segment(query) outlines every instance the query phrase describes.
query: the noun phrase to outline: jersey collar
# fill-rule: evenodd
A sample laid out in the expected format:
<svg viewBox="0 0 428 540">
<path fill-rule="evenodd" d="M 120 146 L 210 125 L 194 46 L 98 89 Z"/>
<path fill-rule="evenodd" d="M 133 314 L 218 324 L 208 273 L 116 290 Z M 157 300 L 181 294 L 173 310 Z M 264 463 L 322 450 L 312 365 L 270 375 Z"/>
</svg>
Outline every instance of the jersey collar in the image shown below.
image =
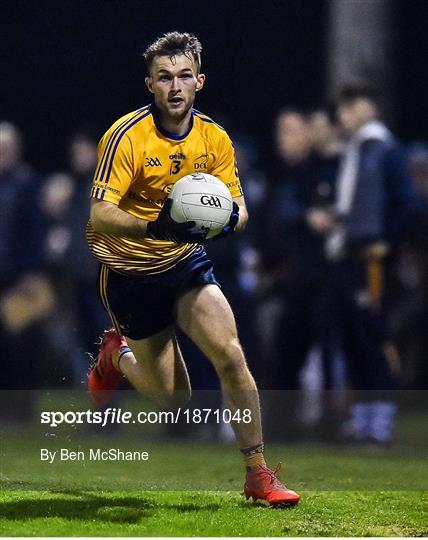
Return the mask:
<svg viewBox="0 0 428 540">
<path fill-rule="evenodd" d="M 193 108 L 191 115 L 188 129 L 183 135 L 179 136 L 168 131 L 163 128 L 160 124 L 160 115 L 158 110 L 153 101 L 150 105 L 150 109 L 153 117 L 156 128 L 161 134 L 170 139 L 175 140 L 182 140 L 186 138 L 192 130 L 194 121 L 194 113 Z"/>
</svg>

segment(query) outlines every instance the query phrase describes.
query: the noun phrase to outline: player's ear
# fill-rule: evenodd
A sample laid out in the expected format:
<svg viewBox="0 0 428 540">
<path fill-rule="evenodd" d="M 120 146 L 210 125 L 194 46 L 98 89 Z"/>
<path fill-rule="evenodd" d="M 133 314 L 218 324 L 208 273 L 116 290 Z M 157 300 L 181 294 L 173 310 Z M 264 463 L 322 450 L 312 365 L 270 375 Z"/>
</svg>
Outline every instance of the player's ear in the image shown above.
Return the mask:
<svg viewBox="0 0 428 540">
<path fill-rule="evenodd" d="M 198 91 L 202 89 L 204 85 L 205 81 L 206 78 L 204 74 L 199 74 L 197 77 L 196 91 Z"/>
<path fill-rule="evenodd" d="M 155 93 L 153 91 L 153 81 L 152 77 L 149 76 L 145 78 L 145 83 L 148 89 L 151 93 Z"/>
</svg>

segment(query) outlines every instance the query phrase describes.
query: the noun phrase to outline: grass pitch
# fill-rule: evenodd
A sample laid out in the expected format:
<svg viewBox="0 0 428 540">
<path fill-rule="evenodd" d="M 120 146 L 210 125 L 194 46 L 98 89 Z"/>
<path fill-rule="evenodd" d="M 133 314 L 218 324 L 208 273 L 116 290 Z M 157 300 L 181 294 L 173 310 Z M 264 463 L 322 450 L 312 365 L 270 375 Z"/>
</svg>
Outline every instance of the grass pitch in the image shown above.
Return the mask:
<svg viewBox="0 0 428 540">
<path fill-rule="evenodd" d="M 372 492 L 368 493 L 348 492 L 305 492 L 303 501 L 299 506 L 288 510 L 270 509 L 245 503 L 237 492 L 178 492 L 174 491 L 152 492 L 108 490 L 78 491 L 64 489 L 60 491 L 22 489 L 17 491 L 8 490 L 2 495 L 0 527 L 3 535 L 15 536 L 349 536 L 427 536 L 426 507 L 427 499 L 414 492 Z"/>
<path fill-rule="evenodd" d="M 1 457 L 0 534 L 7 536 L 428 536 L 428 508 L 426 446 L 412 444 L 384 450 L 344 449 L 326 445 L 298 446 L 268 445 L 267 456 L 272 467 L 280 460 L 286 462 L 282 478 L 303 496 L 299 506 L 287 509 L 273 509 L 247 501 L 242 497 L 243 469 L 240 457 L 233 445 L 187 442 L 146 442 L 140 438 L 120 442 L 117 437 L 77 437 L 70 441 L 58 436 L 48 441 L 26 436 L 24 442 L 22 433 L 15 428 L 2 434 Z M 56 462 L 50 465 L 39 460 L 40 447 L 43 443 L 51 448 L 65 447 L 79 449 L 119 447 L 124 450 L 148 450 L 150 457 L 149 462 Z M 416 426 L 422 426 L 420 418 L 407 425 L 409 433 L 417 433 Z"/>
</svg>

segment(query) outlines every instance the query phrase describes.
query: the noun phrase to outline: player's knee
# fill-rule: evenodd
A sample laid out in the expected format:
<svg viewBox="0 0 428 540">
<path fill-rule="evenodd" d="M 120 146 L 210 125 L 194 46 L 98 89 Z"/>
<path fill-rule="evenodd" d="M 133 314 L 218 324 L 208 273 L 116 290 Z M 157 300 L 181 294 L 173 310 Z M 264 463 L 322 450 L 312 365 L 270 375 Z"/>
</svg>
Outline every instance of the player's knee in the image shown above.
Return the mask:
<svg viewBox="0 0 428 540">
<path fill-rule="evenodd" d="M 190 388 L 177 390 L 173 392 L 163 392 L 153 397 L 156 402 L 162 409 L 167 410 L 175 410 L 180 407 L 184 406 L 190 401 L 192 393 Z"/>
<path fill-rule="evenodd" d="M 247 368 L 242 348 L 237 338 L 232 339 L 228 340 L 218 347 L 216 358 L 216 368 L 219 373 L 225 376 L 233 375 Z"/>
</svg>

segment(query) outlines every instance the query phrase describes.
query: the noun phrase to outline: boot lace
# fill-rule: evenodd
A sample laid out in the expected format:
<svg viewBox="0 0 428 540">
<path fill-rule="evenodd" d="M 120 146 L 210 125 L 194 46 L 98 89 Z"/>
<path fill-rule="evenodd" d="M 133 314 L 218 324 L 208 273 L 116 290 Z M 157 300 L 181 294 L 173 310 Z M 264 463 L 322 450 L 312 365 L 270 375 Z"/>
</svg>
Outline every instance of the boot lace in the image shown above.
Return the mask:
<svg viewBox="0 0 428 540">
<path fill-rule="evenodd" d="M 267 467 L 261 467 L 260 473 L 258 474 L 264 478 L 268 479 L 269 482 L 274 488 L 279 489 L 283 489 L 281 490 L 287 489 L 280 481 L 276 476 L 282 468 L 282 464 L 280 461 L 274 470 L 270 469 Z"/>
</svg>

